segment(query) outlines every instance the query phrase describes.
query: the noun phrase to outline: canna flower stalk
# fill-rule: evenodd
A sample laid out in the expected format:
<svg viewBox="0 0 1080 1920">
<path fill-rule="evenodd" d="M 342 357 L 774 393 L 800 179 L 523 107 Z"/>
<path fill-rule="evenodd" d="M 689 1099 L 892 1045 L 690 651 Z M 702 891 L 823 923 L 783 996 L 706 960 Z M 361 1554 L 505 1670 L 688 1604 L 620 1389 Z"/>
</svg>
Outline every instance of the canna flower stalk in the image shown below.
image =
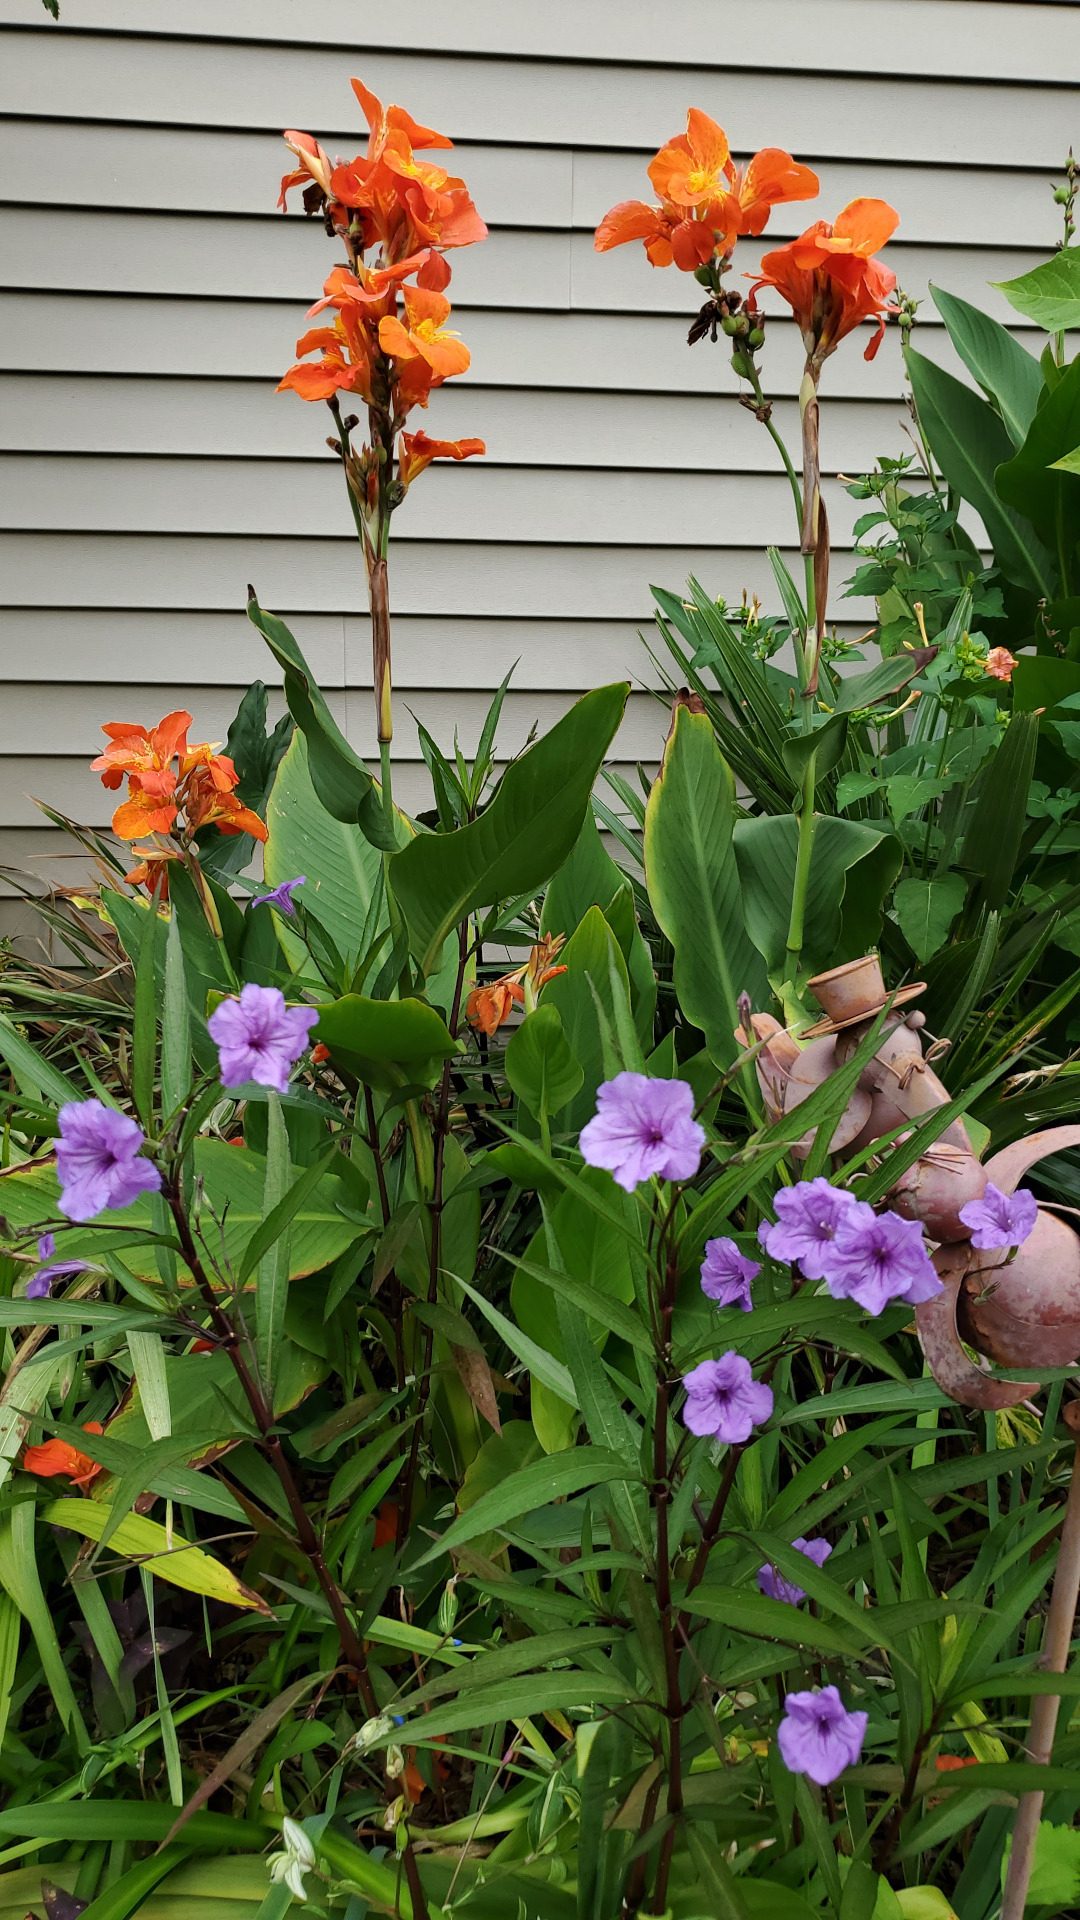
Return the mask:
<svg viewBox="0 0 1080 1920">
<path fill-rule="evenodd" d="M 445 253 L 485 239 L 487 231 L 462 180 L 419 154 L 453 146 L 447 137 L 418 123 L 403 107 L 384 105 L 356 78 L 351 84 L 370 127 L 367 154 L 336 163 L 311 136 L 291 129 L 284 137 L 298 164 L 283 180 L 279 205 L 285 210 L 289 189 L 302 185 L 305 212 L 322 215 L 328 233 L 342 242 L 348 259 L 333 268 L 308 318 L 333 308 L 335 318 L 306 332 L 297 343 L 298 361 L 283 377 L 278 390 L 292 389 L 306 400 L 328 403 L 337 429 L 329 444 L 341 460 L 365 565 L 372 628 L 373 680 L 384 802 L 389 817 L 392 813 L 389 749 L 393 732 L 388 550 L 391 517 L 420 473 L 436 458 L 462 460 L 485 452 L 482 440 L 444 441 L 404 430 L 411 411 L 427 407 L 432 390 L 469 368 L 470 352 L 453 326 L 445 289 L 452 275 Z M 341 394 L 357 394 L 366 412 L 366 433 L 356 442 L 359 417 L 341 411 Z"/>
</svg>

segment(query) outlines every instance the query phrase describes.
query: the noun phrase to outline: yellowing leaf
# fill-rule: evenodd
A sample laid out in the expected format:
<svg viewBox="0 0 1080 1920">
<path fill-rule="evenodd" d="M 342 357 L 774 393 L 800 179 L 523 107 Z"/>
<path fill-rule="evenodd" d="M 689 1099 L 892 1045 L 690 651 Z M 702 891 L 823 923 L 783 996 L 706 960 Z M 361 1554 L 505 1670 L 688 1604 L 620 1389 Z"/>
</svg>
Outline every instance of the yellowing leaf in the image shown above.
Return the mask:
<svg viewBox="0 0 1080 1920">
<path fill-rule="evenodd" d="M 269 1615 L 271 1610 L 262 1599 L 217 1560 L 173 1531 L 171 1539 L 162 1525 L 143 1516 L 128 1514 L 111 1535 L 110 1546 L 116 1552 L 147 1563 L 151 1572 L 157 1577 L 190 1592 Z M 39 1512 L 42 1521 L 72 1530 L 96 1541 L 101 1538 L 112 1510 L 97 1502 L 81 1499 L 60 1499 L 50 1503 Z"/>
</svg>

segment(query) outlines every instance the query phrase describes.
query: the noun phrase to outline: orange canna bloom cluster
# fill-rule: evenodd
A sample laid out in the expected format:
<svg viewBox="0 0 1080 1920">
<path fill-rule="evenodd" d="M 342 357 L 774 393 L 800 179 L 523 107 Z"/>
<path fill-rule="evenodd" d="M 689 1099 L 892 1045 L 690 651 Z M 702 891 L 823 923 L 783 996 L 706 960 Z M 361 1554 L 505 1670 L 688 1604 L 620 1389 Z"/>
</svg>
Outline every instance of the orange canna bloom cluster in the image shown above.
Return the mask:
<svg viewBox="0 0 1080 1920">
<path fill-rule="evenodd" d="M 466 1017 L 481 1033 L 491 1036 L 509 1016 L 515 1005 L 524 1005 L 527 1012 L 533 1010 L 540 989 L 548 980 L 567 971 L 566 966 L 551 964 L 564 943 L 565 935 L 548 935 L 531 948 L 529 958 L 525 964 L 494 981 L 475 988 L 467 998 Z"/>
<path fill-rule="evenodd" d="M 803 336 L 809 370 L 816 376 L 823 362 L 845 336 L 867 318 L 877 319 L 877 329 L 863 355 L 868 361 L 876 355 L 884 330 L 886 315 L 897 310 L 887 304 L 896 287 L 896 275 L 871 256 L 892 236 L 900 216 L 885 202 L 864 197 L 851 202 L 831 225 L 821 220 L 806 230 L 799 238 L 763 256 L 753 291 L 763 285 L 774 287 L 790 305 Z"/>
<path fill-rule="evenodd" d="M 308 400 L 325 400 L 333 412 L 338 434 L 328 442 L 341 459 L 365 561 L 372 624 L 373 682 L 384 787 L 389 778 L 388 748 L 392 737 L 391 658 L 387 554 L 390 519 L 415 479 L 436 458 L 461 461 L 487 451 L 479 438 L 450 441 L 403 431 L 413 408 L 427 407 L 432 390 L 470 367 L 469 350 L 449 322 L 452 308 L 444 293 L 452 275 L 446 252 L 483 240 L 488 234 L 462 179 L 420 154 L 453 147 L 449 138 L 419 123 L 401 106 L 385 106 L 357 78 L 351 84 L 370 127 L 367 153 L 349 162 L 333 160 L 309 134 L 289 130 L 284 137 L 299 166 L 283 178 L 279 204 L 284 210 L 291 186 L 303 185 L 305 210 L 322 214 L 328 233 L 341 239 L 348 259 L 333 268 L 307 318 L 334 308 L 335 319 L 309 331 L 297 343 L 298 360 L 278 384 Z M 357 415 L 342 416 L 339 396 L 356 393 L 367 409 L 367 439 L 354 444 Z"/>
<path fill-rule="evenodd" d="M 623 202 L 610 210 L 596 230 L 595 249 L 603 252 L 630 241 L 641 240 L 651 264 L 661 267 L 673 264 L 689 273 L 714 263 L 723 272 L 739 236 L 761 234 L 774 204 L 814 198 L 820 189 L 817 175 L 780 148 L 763 148 L 742 168 L 735 167 L 724 130 L 699 108 L 688 110 L 686 134 L 674 137 L 659 150 L 647 170 L 661 203 L 657 207 L 638 201 Z"/>
<path fill-rule="evenodd" d="M 110 743 L 91 766 L 107 789 L 117 790 L 127 778 L 127 796 L 114 813 L 111 827 L 121 840 L 135 841 L 143 834 L 166 834 L 185 848 L 201 828 L 214 824 L 225 834 L 247 833 L 264 842 L 268 831 L 257 815 L 242 803 L 235 791 L 239 777 L 230 756 L 219 754 L 210 743 L 188 743 L 187 734 L 193 716 L 179 709 L 150 730 L 130 723 L 107 723 L 102 728 Z M 167 863 L 180 857 L 175 848 L 135 847 L 142 861 L 126 878 L 132 884 L 141 884 L 167 898 Z"/>
<path fill-rule="evenodd" d="M 26 1447 L 21 1465 L 27 1470 L 41 1477 L 67 1476 L 75 1486 L 85 1486 L 103 1470 L 100 1464 L 92 1460 L 69 1441 L 56 1438 L 35 1446 Z M 96 1420 L 85 1424 L 82 1430 L 99 1435 L 103 1433 L 103 1427 Z"/>
<path fill-rule="evenodd" d="M 337 309 L 334 323 L 310 330 L 297 343 L 298 362 L 284 375 L 278 390 L 291 389 L 305 399 L 334 401 L 340 391 L 356 393 L 377 417 L 370 422 L 372 444 L 390 454 L 407 415 L 416 406 L 426 407 L 432 389 L 469 368 L 469 350 L 447 323 L 452 309 L 443 292 L 451 277 L 445 251 L 482 240 L 487 232 L 462 179 L 417 156 L 417 149 L 450 149 L 452 142 L 395 105 L 386 107 L 355 78 L 351 83 L 369 124 L 368 153 L 349 162 L 334 162 L 311 136 L 291 130 L 284 136 L 300 165 L 283 179 L 279 205 L 285 208 L 290 187 L 306 182 L 304 207 L 323 213 L 329 230 L 343 239 L 350 260 L 332 270 L 309 318 L 329 307 Z M 463 459 L 486 450 L 481 440 L 427 441 L 427 458 L 402 460 L 396 498 L 388 485 L 370 489 L 371 466 L 360 455 L 348 477 L 363 511 L 370 515 L 380 505 L 390 511 L 415 476 L 434 458 Z M 302 357 L 317 352 L 320 361 L 306 363 Z M 364 258 L 375 252 L 374 266 Z"/>
</svg>

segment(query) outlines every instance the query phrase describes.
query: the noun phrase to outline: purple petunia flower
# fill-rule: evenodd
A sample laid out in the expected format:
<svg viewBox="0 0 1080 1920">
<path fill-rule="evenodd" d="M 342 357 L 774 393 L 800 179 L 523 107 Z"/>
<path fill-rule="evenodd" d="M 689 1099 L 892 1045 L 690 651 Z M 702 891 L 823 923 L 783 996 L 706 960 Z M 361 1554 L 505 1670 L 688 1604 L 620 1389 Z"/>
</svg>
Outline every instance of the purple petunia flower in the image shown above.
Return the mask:
<svg viewBox="0 0 1080 1920">
<path fill-rule="evenodd" d="M 798 1263 L 804 1276 L 811 1280 L 825 1277 L 825 1259 L 839 1226 L 856 1202 L 847 1191 L 833 1185 L 823 1176 L 777 1191 L 773 1203 L 778 1216 L 777 1224 L 763 1223 L 759 1230 L 759 1240 L 771 1258 L 783 1263 Z"/>
<path fill-rule="evenodd" d="M 288 916 L 295 917 L 297 910 L 291 896 L 294 890 L 306 883 L 306 876 L 301 874 L 295 878 L 281 882 L 277 887 L 263 895 L 254 897 L 249 904 L 252 909 L 263 904 L 274 907 Z"/>
<path fill-rule="evenodd" d="M 579 1144 L 585 1163 L 610 1171 L 617 1183 L 629 1192 L 651 1176 L 684 1181 L 697 1173 L 706 1136 L 703 1127 L 693 1119 L 694 1093 L 688 1083 L 624 1071 L 598 1088 L 596 1113 L 581 1131 Z"/>
<path fill-rule="evenodd" d="M 60 1134 L 56 1152 L 57 1175 L 61 1185 L 59 1209 L 67 1218 L 80 1222 L 90 1220 L 102 1211 L 126 1208 L 143 1192 L 160 1190 L 161 1176 L 155 1164 L 139 1154 L 145 1137 L 134 1120 L 95 1099 L 65 1104 L 58 1113 Z"/>
<path fill-rule="evenodd" d="M 732 1349 L 715 1361 L 704 1361 L 682 1379 L 689 1395 L 682 1412 L 683 1423 L 696 1435 L 711 1435 L 725 1443 L 740 1444 L 748 1440 L 754 1427 L 768 1420 L 773 1412 L 773 1393 L 767 1385 L 755 1381 L 748 1361 Z"/>
<path fill-rule="evenodd" d="M 221 1082 L 229 1090 L 251 1081 L 284 1094 L 287 1088 L 291 1066 L 307 1048 L 310 1029 L 319 1021 L 318 1009 L 302 1006 L 287 1008 L 281 990 L 247 983 L 237 999 L 222 1000 L 208 1020 L 208 1030 L 218 1049 Z"/>
<path fill-rule="evenodd" d="M 767 1596 L 794 1605 L 800 1604 L 806 1597 L 806 1591 L 783 1576 L 769 1563 L 758 1569 L 757 1582 L 760 1591 Z M 823 1539 L 808 1540 L 800 1536 L 791 1543 L 793 1548 L 801 1553 L 820 1568 L 833 1550 L 831 1544 Z"/>
<path fill-rule="evenodd" d="M 50 1294 L 52 1282 L 56 1279 L 89 1270 L 89 1263 L 78 1260 L 41 1265 L 27 1283 L 25 1298 L 30 1299 L 48 1298 Z M 49 1263 L 55 1251 L 55 1236 L 48 1232 L 39 1237 L 37 1247 L 39 1262 Z"/>
<path fill-rule="evenodd" d="M 1029 1190 L 1022 1188 L 1008 1195 L 992 1183 L 988 1183 L 982 1198 L 969 1202 L 959 1210 L 959 1218 L 971 1231 L 971 1245 L 980 1250 L 1018 1247 L 1032 1232 L 1038 1217 L 1038 1202 Z"/>
<path fill-rule="evenodd" d="M 752 1310 L 750 1283 L 761 1271 L 760 1265 L 743 1255 L 734 1240 L 726 1236 L 705 1242 L 705 1259 L 701 1268 L 701 1287 L 706 1296 L 723 1306 L 740 1306 L 745 1313 Z"/>
<path fill-rule="evenodd" d="M 877 1215 L 867 1203 L 852 1201 L 824 1256 L 824 1278 L 833 1298 L 851 1298 L 872 1315 L 879 1315 L 890 1300 L 900 1298 L 915 1306 L 942 1291 L 942 1285 L 925 1250 L 922 1225 L 889 1211 Z"/>
<path fill-rule="evenodd" d="M 791 1773 L 804 1773 L 818 1786 L 830 1785 L 849 1766 L 855 1764 L 860 1756 L 868 1722 L 867 1711 L 847 1711 L 836 1685 L 829 1685 L 819 1691 L 796 1692 L 785 1696 L 785 1716 L 779 1723 L 777 1735 L 781 1756 L 786 1767 Z"/>
</svg>

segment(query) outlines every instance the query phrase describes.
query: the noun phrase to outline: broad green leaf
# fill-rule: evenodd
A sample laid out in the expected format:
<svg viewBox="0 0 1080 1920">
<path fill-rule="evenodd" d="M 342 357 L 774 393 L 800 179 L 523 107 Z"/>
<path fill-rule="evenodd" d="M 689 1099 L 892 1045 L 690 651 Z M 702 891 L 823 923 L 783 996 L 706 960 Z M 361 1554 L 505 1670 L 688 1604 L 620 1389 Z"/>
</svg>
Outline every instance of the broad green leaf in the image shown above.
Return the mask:
<svg viewBox="0 0 1080 1920">
<path fill-rule="evenodd" d="M 570 853 L 579 834 L 597 773 L 623 715 L 629 686 L 622 682 L 584 695 L 554 727 L 508 767 L 490 804 L 475 822 L 445 835 L 422 834 L 390 860 L 390 882 L 408 923 L 414 952 L 425 974 L 430 974 L 439 961 L 445 939 L 470 911 L 537 890 Z"/>
<path fill-rule="evenodd" d="M 269 1404 L 273 1405 L 273 1376 L 284 1323 L 289 1275 L 289 1244 L 294 1213 L 286 1214 L 295 1193 L 306 1198 L 305 1189 L 313 1190 L 316 1182 L 309 1167 L 290 1192 L 292 1174 L 288 1135 L 278 1095 L 271 1091 L 267 1116 L 267 1141 L 263 1195 L 263 1221 L 246 1246 L 238 1279 L 241 1285 L 249 1272 L 256 1270 L 255 1322 L 258 1369 Z"/>
<path fill-rule="evenodd" d="M 214 1252 L 221 1244 L 235 1272 L 254 1231 L 264 1218 L 265 1161 L 259 1153 L 218 1140 L 200 1138 L 194 1147 L 194 1166 L 204 1183 L 206 1235 Z M 312 1273 L 331 1263 L 356 1238 L 360 1229 L 338 1209 L 349 1204 L 349 1193 L 337 1176 L 326 1173 L 294 1219 L 290 1247 L 291 1277 Z M 65 1231 L 58 1242 L 63 1258 L 100 1259 L 105 1248 L 117 1249 L 135 1276 L 155 1283 L 159 1277 L 152 1243 L 152 1210 L 147 1197 L 142 1197 L 130 1207 L 100 1216 L 98 1222 Z M 53 1169 L 43 1167 L 4 1178 L 4 1212 L 15 1227 L 29 1226 L 55 1213 L 59 1190 Z M 210 1208 L 224 1227 L 220 1236 L 210 1216 Z"/>
<path fill-rule="evenodd" d="M 19 1652 L 20 1632 L 20 1610 L 16 1602 L 5 1590 L 0 1596 L 0 1746 L 2 1744 L 10 1713 Z"/>
<path fill-rule="evenodd" d="M 506 1052 L 504 1066 L 511 1087 L 532 1115 L 543 1123 L 573 1099 L 584 1083 L 584 1071 L 569 1047 L 557 1005 L 546 1003 L 527 1016 L 511 1037 Z"/>
<path fill-rule="evenodd" d="M 510 1643 L 490 1651 L 478 1650 L 472 1659 L 456 1658 L 450 1670 L 427 1682 L 407 1697 L 410 1711 L 434 1699 L 456 1695 L 535 1669 L 542 1669 L 551 1662 L 575 1659 L 590 1650 L 610 1650 L 613 1642 L 612 1627 L 607 1626 L 563 1628 Z"/>
<path fill-rule="evenodd" d="M 1068 248 L 1057 252 L 1048 260 L 1021 276 L 1003 283 L 992 283 L 1016 310 L 1051 334 L 1080 326 L 1080 249 Z"/>
<path fill-rule="evenodd" d="M 1000 747 L 981 775 L 975 791 L 975 808 L 963 844 L 961 865 L 982 877 L 981 894 L 988 908 L 1002 908 L 1009 893 L 1027 817 L 1027 799 L 1035 761 L 1039 722 L 1036 713 L 1014 713 Z"/>
<path fill-rule="evenodd" d="M 409 1085 L 432 1085 L 445 1060 L 464 1051 L 461 1042 L 454 1040 L 440 1012 L 418 999 L 378 1000 L 351 993 L 334 1002 L 319 1007 L 319 1022 L 312 1039 L 328 1046 L 333 1056 L 365 1083 L 387 1093 Z"/>
<path fill-rule="evenodd" d="M 746 990 L 755 1006 L 767 1005 L 771 996 L 766 970 L 749 931 L 734 840 L 737 811 L 733 777 L 717 746 L 709 717 L 678 706 L 660 772 L 649 797 L 645 830 L 645 862 L 649 894 L 660 925 L 675 949 L 675 984 L 683 1015 L 703 1031 L 711 1058 L 722 1068 L 736 1058 L 737 999 Z"/>
<path fill-rule="evenodd" d="M 0 1812 L 0 1834 L 85 1845 L 97 1840 L 155 1845 L 163 1841 L 175 1818 L 175 1809 L 168 1805 L 111 1798 L 91 1801 L 50 1802 L 38 1800 L 22 1806 L 10 1806 Z M 260 1851 L 272 1836 L 272 1828 L 224 1814 L 201 1813 L 192 1817 L 185 1832 L 185 1847 L 195 1851 L 218 1853 L 229 1851 Z"/>
<path fill-rule="evenodd" d="M 832 1623 L 819 1620 L 799 1608 L 751 1590 L 705 1583 L 684 1597 L 676 1590 L 675 1599 L 688 1613 L 718 1622 L 739 1633 L 832 1654 L 840 1654 L 855 1662 L 866 1658 L 870 1635 L 868 1630 L 859 1636 Z"/>
<path fill-rule="evenodd" d="M 1013 711 L 1033 711 L 1038 708 L 1053 709 L 1080 691 L 1080 662 L 1050 654 L 1021 655 L 1012 672 Z M 1050 605 L 1046 613 L 1048 625 L 1061 632 L 1061 622 Z M 1080 618 L 1080 601 L 1076 611 Z"/>
<path fill-rule="evenodd" d="M 575 847 L 553 878 L 546 891 L 541 920 L 542 934 L 571 936 L 592 905 L 602 910 L 618 941 L 626 964 L 635 1021 L 642 1036 L 651 1035 L 657 988 L 650 952 L 639 928 L 625 874 L 604 849 L 591 807 L 586 813 Z M 617 899 L 625 900 L 625 910 L 616 905 Z"/>
<path fill-rule="evenodd" d="M 631 1307 L 624 1304 L 623 1299 L 581 1278 L 578 1272 L 560 1272 L 529 1259 L 519 1260 L 507 1255 L 519 1273 L 549 1289 L 553 1294 L 573 1302 L 589 1319 L 643 1352 L 653 1352 L 653 1343 L 649 1333 Z M 608 1240 L 603 1243 L 605 1272 L 609 1274 L 612 1266 L 624 1268 L 630 1289 L 624 1297 L 628 1300 L 632 1295 L 632 1282 L 622 1247 Z"/>
<path fill-rule="evenodd" d="M 905 357 L 922 426 L 945 479 L 980 515 L 1000 566 L 1011 581 L 1041 597 L 1053 594 L 1056 570 L 1042 542 L 1024 520 L 1003 504 L 995 485 L 995 473 L 1012 455 L 1012 443 L 1003 423 L 987 401 L 910 347 Z"/>
<path fill-rule="evenodd" d="M 148 1428 L 154 1440 L 168 1437 L 172 1430 L 170 1401 L 164 1347 L 161 1334 L 153 1330 L 128 1330 L 128 1348 Z"/>
<path fill-rule="evenodd" d="M 914 648 L 885 659 L 868 673 L 849 676 L 840 680 L 833 707 L 835 713 L 849 713 L 869 707 L 901 690 L 937 656 L 938 647 Z M 819 694 L 820 705 L 829 704 Z"/>
<path fill-rule="evenodd" d="M 181 1588 L 239 1608 L 252 1609 L 269 1616 L 269 1607 L 228 1569 L 197 1546 L 190 1545 L 174 1531 L 171 1537 L 164 1526 L 143 1516 L 128 1514 L 112 1532 L 111 1544 L 114 1552 L 147 1562 L 154 1576 Z M 60 1499 L 47 1503 L 41 1510 L 41 1518 L 47 1523 L 66 1528 L 95 1541 L 100 1540 L 110 1519 L 110 1509 L 92 1500 Z"/>
<path fill-rule="evenodd" d="M 957 296 L 933 286 L 929 289 L 958 354 L 1002 419 L 1014 447 L 1021 447 L 1036 410 L 1044 386 L 1039 363 L 1013 335 L 996 320 Z"/>
<path fill-rule="evenodd" d="M 488 1321 L 502 1337 L 510 1349 L 528 1370 L 562 1400 L 575 1407 L 577 1403 L 573 1379 L 565 1365 L 549 1353 L 505 1316 L 459 1275 L 454 1275 L 455 1282 L 474 1302 Z"/>
<path fill-rule="evenodd" d="M 77 1752 L 83 1755 L 89 1748 L 89 1738 L 64 1664 L 52 1614 L 43 1589 L 35 1552 L 35 1511 L 32 1505 L 23 1501 L 0 1518 L 0 1585 L 26 1620 L 33 1635 L 45 1680 L 61 1723 L 72 1738 Z M 90 1507 L 90 1502 L 74 1501 L 59 1504 Z"/>
<path fill-rule="evenodd" d="M 156 950 L 165 928 L 159 912 L 147 911 L 136 964 L 135 999 L 132 1044 L 132 1088 L 135 1108 L 145 1130 L 152 1127 L 157 1041 L 156 1008 Z"/>
<path fill-rule="evenodd" d="M 901 844 L 882 827 L 819 814 L 813 836 L 802 963 L 808 973 L 855 957 L 874 944 L 881 925 L 881 902 L 902 864 Z M 792 814 L 743 820 L 736 826 L 734 837 L 747 930 L 771 970 L 781 969 L 784 960 L 798 848 L 798 822 Z"/>
<path fill-rule="evenodd" d="M 311 910 L 347 961 L 359 959 L 358 945 L 381 888 L 383 857 L 367 839 L 354 820 L 342 821 L 327 811 L 314 787 L 309 769 L 309 750 L 303 734 L 297 730 L 277 771 L 265 812 L 268 835 L 263 854 L 265 879 L 270 888 L 302 874 L 307 877 L 293 898 Z M 273 915 L 279 941 L 294 972 L 311 964 L 297 924 L 285 915 Z M 386 923 L 385 902 L 371 929 L 372 938 Z"/>
<path fill-rule="evenodd" d="M 593 1447 L 545 1457 L 524 1467 L 482 1497 L 454 1521 L 434 1546 L 412 1564 L 414 1570 L 466 1543 L 481 1533 L 498 1529 L 510 1521 L 518 1521 L 531 1512 L 590 1487 L 616 1480 L 626 1480 L 630 1473 L 626 1462 L 602 1449 Z"/>
<path fill-rule="evenodd" d="M 1080 505 L 1080 474 L 1067 465 L 1057 465 L 1080 445 L 1080 361 L 1074 360 L 1036 414 L 1021 448 L 997 468 L 996 487 L 1002 500 L 1029 519 L 1049 546 L 1068 551 L 1076 544 L 1076 519 Z M 1068 592 L 1068 581 L 1060 581 L 1061 590 Z"/>
<path fill-rule="evenodd" d="M 510 1719 L 531 1718 L 549 1710 L 565 1713 L 566 1709 L 597 1704 L 619 1704 L 633 1698 L 633 1684 L 612 1672 L 607 1675 L 565 1669 L 556 1675 L 532 1675 L 520 1680 L 508 1680 L 489 1688 L 479 1687 L 469 1693 L 463 1701 L 406 1720 L 404 1729 L 392 1729 L 388 1738 L 405 1739 L 422 1746 L 448 1733 L 474 1729 Z"/>
<path fill-rule="evenodd" d="M 927 960 L 944 945 L 953 922 L 963 906 L 967 892 L 967 884 L 960 874 L 952 872 L 930 880 L 909 878 L 899 883 L 894 893 L 893 904 L 900 928 L 919 961 Z"/>
<path fill-rule="evenodd" d="M 324 808 L 339 822 L 357 824 L 364 803 L 371 800 L 377 783 L 339 729 L 292 634 L 280 619 L 260 607 L 252 591 L 247 606 L 248 617 L 262 634 L 283 672 L 286 700 L 297 725 L 307 741 L 309 766 L 312 783 Z M 370 819 L 376 808 L 365 810 L 365 820 Z"/>
<path fill-rule="evenodd" d="M 192 1068 L 191 1045 L 191 1028 L 188 1005 L 188 992 L 179 916 L 174 911 L 170 917 L 166 942 L 165 967 L 165 984 L 161 1044 L 161 1083 L 163 1114 L 172 1116 L 185 1100 L 190 1089 Z"/>
<path fill-rule="evenodd" d="M 792 732 L 784 743 L 783 756 L 785 765 L 795 781 L 802 784 L 812 757 L 814 763 L 815 788 L 827 772 L 831 771 L 843 757 L 847 743 L 848 719 L 846 711 L 834 711 L 821 724 L 815 725 L 810 732 Z"/>
<path fill-rule="evenodd" d="M 558 1115 L 557 1129 L 576 1133 L 594 1111 L 597 1087 L 609 1076 L 600 1015 L 613 1030 L 616 1023 L 616 1008 L 611 979 L 612 967 L 624 994 L 629 990 L 623 955 L 612 931 L 599 908 L 591 906 L 560 955 L 568 970 L 550 981 L 544 989 L 543 1005 L 558 1012 L 571 1056 L 579 1064 L 583 1077 L 578 1089 Z"/>
<path fill-rule="evenodd" d="M 85 1098 L 84 1090 L 77 1086 L 42 1056 L 29 1040 L 22 1035 L 5 1015 L 0 1014 L 0 1053 L 22 1091 L 62 1105 L 70 1101 Z"/>
</svg>

